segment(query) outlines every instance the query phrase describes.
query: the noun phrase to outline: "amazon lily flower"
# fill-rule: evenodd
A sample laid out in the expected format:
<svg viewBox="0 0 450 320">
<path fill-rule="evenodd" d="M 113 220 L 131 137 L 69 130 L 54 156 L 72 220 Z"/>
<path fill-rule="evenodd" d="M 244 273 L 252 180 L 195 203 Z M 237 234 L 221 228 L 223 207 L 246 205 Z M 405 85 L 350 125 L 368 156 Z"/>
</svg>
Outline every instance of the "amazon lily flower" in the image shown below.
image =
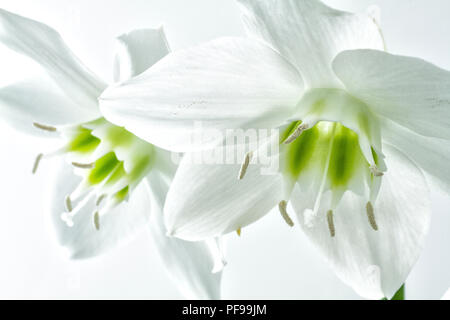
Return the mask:
<svg viewBox="0 0 450 320">
<path fill-rule="evenodd" d="M 279 128 L 279 151 L 280 175 L 261 175 L 257 161 L 251 166 L 252 153 L 248 153 L 242 166 L 201 164 L 191 161 L 195 153 L 184 158 L 176 174 L 165 204 L 166 225 L 172 235 L 189 240 L 198 240 L 233 232 L 253 223 L 277 206 L 288 225 L 295 225 L 288 212 L 293 209 L 301 228 L 324 255 L 339 277 L 364 297 L 373 298 L 392 297 L 404 282 L 421 251 L 430 221 L 429 183 L 450 191 L 450 73 L 420 59 L 387 53 L 379 25 L 371 16 L 338 11 L 314 0 L 239 0 L 249 38 L 222 38 L 185 50 L 173 53 L 139 76 L 106 90 L 100 98 L 100 107 L 107 119 L 128 128 L 139 137 L 158 146 L 178 151 L 195 151 L 215 144 L 215 138 L 199 140 L 191 139 L 199 130 L 220 129 Z M 201 120 L 201 129 L 194 124 Z"/>
<path fill-rule="evenodd" d="M 105 120 L 99 110 L 97 99 L 107 85 L 84 66 L 69 49 L 55 30 L 43 24 L 0 9 L 0 42 L 15 51 L 29 58 L 42 67 L 43 74 L 36 79 L 14 84 L 0 89 L 0 113 L 7 123 L 18 129 L 47 138 L 56 137 L 54 151 L 38 155 L 33 168 L 33 174 L 37 171 L 39 163 L 48 159 L 53 161 L 54 173 L 48 205 L 60 244 L 67 248 L 72 258 L 86 258 L 95 256 L 137 235 L 139 231 L 149 228 L 155 244 L 169 274 L 184 293 L 190 298 L 219 298 L 221 272 L 212 274 L 217 252 L 216 242 L 190 242 L 167 237 L 163 220 L 162 209 L 168 188 L 175 170 L 168 152 L 140 139 L 130 132 Z M 116 81 L 123 81 L 144 71 L 170 51 L 162 28 L 136 30 L 119 37 L 114 72 Z"/>
</svg>

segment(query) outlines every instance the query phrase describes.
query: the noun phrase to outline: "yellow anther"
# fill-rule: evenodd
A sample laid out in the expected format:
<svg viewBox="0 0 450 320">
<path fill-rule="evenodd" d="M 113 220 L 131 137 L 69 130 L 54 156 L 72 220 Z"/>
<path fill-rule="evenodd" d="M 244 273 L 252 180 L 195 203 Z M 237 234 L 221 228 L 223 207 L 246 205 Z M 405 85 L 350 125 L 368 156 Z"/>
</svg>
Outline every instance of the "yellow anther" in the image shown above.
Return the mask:
<svg viewBox="0 0 450 320">
<path fill-rule="evenodd" d="M 39 153 L 35 160 L 32 171 L 33 174 L 35 174 L 38 168 L 40 162 L 43 156 L 42 152 L 40 155 Z"/>
<path fill-rule="evenodd" d="M 375 219 L 374 210 L 373 206 L 370 201 L 369 201 L 366 206 L 366 210 L 369 221 L 370 224 L 372 228 L 376 231 L 378 230 L 378 226 Z"/>
<path fill-rule="evenodd" d="M 76 162 L 72 162 L 72 165 L 75 167 L 83 169 L 91 169 L 95 167 L 95 163 L 91 163 L 85 164 Z"/>
<path fill-rule="evenodd" d="M 253 152 L 249 151 L 245 156 L 244 161 L 240 169 L 238 179 L 241 180 L 243 179 L 246 173 L 251 160 L 253 156 Z"/>
<path fill-rule="evenodd" d="M 327 213 L 327 218 L 328 226 L 330 233 L 330 235 L 333 239 L 335 236 L 335 228 L 333 215 L 333 211 L 331 210 L 330 209 Z"/>
<path fill-rule="evenodd" d="M 280 201 L 278 206 L 280 211 L 281 215 L 285 221 L 288 225 L 288 226 L 293 227 L 294 225 L 293 221 L 292 220 L 289 216 L 287 212 L 286 206 L 287 208 L 287 203 L 285 200 L 281 200 L 283 201 Z"/>
<path fill-rule="evenodd" d="M 303 123 L 299 125 L 295 130 L 284 142 L 284 144 L 289 144 L 296 140 L 301 134 L 301 133 L 309 128 L 309 125 L 305 123 Z"/>
<path fill-rule="evenodd" d="M 373 165 L 374 166 L 370 166 L 369 168 L 372 174 L 376 177 L 380 177 L 384 175 L 384 173 L 383 172 L 379 170 L 377 166 Z"/>
<path fill-rule="evenodd" d="M 94 214 L 94 223 L 96 230 L 99 230 L 100 228 L 100 223 L 99 219 L 100 221 L 99 213 L 97 210 Z"/>
<path fill-rule="evenodd" d="M 65 201 L 65 207 L 67 212 L 71 212 L 73 209 L 71 200 L 70 196 L 66 196 Z"/>
<path fill-rule="evenodd" d="M 57 128 L 52 126 L 40 124 L 41 123 L 34 122 L 33 125 L 35 127 L 42 130 L 52 132 L 56 132 L 57 130 Z"/>
<path fill-rule="evenodd" d="M 106 196 L 107 195 L 103 194 L 97 199 L 96 204 L 96 206 L 99 206 L 103 200 Z"/>
</svg>

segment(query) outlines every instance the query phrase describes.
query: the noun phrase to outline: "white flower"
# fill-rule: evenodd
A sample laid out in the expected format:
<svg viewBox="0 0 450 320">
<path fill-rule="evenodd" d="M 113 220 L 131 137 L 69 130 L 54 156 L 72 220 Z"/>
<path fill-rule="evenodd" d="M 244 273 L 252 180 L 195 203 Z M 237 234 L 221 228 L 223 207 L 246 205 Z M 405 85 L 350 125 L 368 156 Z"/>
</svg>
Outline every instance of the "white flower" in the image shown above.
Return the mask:
<svg viewBox="0 0 450 320">
<path fill-rule="evenodd" d="M 59 162 L 53 162 L 55 176 L 52 182 L 52 189 L 49 207 L 60 243 L 67 248 L 73 258 L 88 258 L 102 253 L 106 250 L 134 237 L 139 232 L 148 228 L 169 274 L 184 293 L 190 298 L 219 298 L 221 272 L 211 274 L 218 257 L 216 240 L 195 243 L 167 237 L 163 220 L 162 209 L 169 185 L 175 170 L 167 152 L 142 140 L 123 128 L 114 125 L 103 118 L 99 111 L 97 99 L 107 85 L 85 67 L 73 54 L 56 31 L 41 23 L 5 11 L 0 9 L 0 41 L 11 49 L 32 59 L 42 67 L 43 73 L 38 79 L 18 83 L 0 89 L 0 113 L 7 123 L 18 129 L 45 137 L 62 137 L 62 144 L 54 152 L 39 155 L 33 169 L 35 173 L 40 160 L 58 157 Z M 117 81 L 123 81 L 144 71 L 169 52 L 163 29 L 143 29 L 133 31 L 118 38 L 118 48 L 114 73 Z"/>
<path fill-rule="evenodd" d="M 216 236 L 240 229 L 262 217 L 278 204 L 283 217 L 291 224 L 287 202 L 291 202 L 303 230 L 326 257 L 339 277 L 363 296 L 371 298 L 391 297 L 405 280 L 421 251 L 430 221 L 430 203 L 427 182 L 435 182 L 446 191 L 450 190 L 450 170 L 448 164 L 450 156 L 450 73 L 420 59 L 394 55 L 384 52 L 384 42 L 376 21 L 367 15 L 342 12 L 328 7 L 318 1 L 270 0 L 240 0 L 249 39 L 223 38 L 186 50 L 175 52 L 163 59 L 150 70 L 129 81 L 106 90 L 99 101 L 101 109 L 110 121 L 127 127 L 140 137 L 159 146 L 179 151 L 191 151 L 203 146 L 191 142 L 191 134 L 196 133 L 195 121 L 202 121 L 202 129 L 257 128 L 281 128 L 280 152 L 281 176 L 260 175 L 257 165 L 248 166 L 244 180 L 236 181 L 239 165 L 197 165 L 186 156 L 178 170 L 166 200 L 165 210 L 167 227 L 176 236 L 184 239 L 195 240 Z M 203 148 L 215 143 L 212 138 Z"/>
</svg>

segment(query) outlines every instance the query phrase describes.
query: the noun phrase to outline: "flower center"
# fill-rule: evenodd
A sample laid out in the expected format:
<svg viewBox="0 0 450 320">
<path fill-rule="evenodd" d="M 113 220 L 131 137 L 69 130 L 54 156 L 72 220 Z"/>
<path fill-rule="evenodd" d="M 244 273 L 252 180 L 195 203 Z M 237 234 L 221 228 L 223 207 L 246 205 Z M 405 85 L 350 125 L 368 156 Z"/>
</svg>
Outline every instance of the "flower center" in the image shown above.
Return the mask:
<svg viewBox="0 0 450 320">
<path fill-rule="evenodd" d="M 337 231 L 333 221 L 333 212 L 338 206 L 345 192 L 351 191 L 360 196 L 367 198 L 367 214 L 369 222 L 374 230 L 378 229 L 372 204 L 378 193 L 383 173 L 386 169 L 383 159 L 379 122 L 377 118 L 364 103 L 340 89 L 315 89 L 308 92 L 299 104 L 299 112 L 296 116 L 301 121 L 294 121 L 282 132 L 281 137 L 282 171 L 285 178 L 285 193 L 287 200 L 297 182 L 301 192 L 313 195 L 314 199 L 310 208 L 316 215 L 322 200 L 322 195 L 326 192 L 331 192 L 326 215 L 331 237 L 334 237 Z"/>
<path fill-rule="evenodd" d="M 33 172 L 37 170 L 37 165 L 42 158 L 58 155 L 64 155 L 74 168 L 74 173 L 82 177 L 82 181 L 74 191 L 66 197 L 65 203 L 66 211 L 61 217 L 69 226 L 73 225 L 72 218 L 85 206 L 88 201 L 94 200 L 96 204 L 96 209 L 93 213 L 93 220 L 95 227 L 99 229 L 101 216 L 109 210 L 123 202 L 128 200 L 129 196 L 132 191 L 150 171 L 153 165 L 156 151 L 154 146 L 138 138 L 123 128 L 114 125 L 102 118 L 75 126 L 60 127 L 56 128 L 39 124 L 33 124 L 38 128 L 49 131 L 55 131 L 60 133 L 65 142 L 63 147 L 50 154 L 38 156 Z"/>
</svg>

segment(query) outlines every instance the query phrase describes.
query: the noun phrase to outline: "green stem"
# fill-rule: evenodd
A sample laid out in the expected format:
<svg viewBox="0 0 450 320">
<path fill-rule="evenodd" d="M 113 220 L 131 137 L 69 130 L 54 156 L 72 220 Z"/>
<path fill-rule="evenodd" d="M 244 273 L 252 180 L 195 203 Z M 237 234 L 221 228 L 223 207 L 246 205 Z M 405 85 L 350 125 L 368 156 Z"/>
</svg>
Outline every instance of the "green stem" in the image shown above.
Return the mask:
<svg viewBox="0 0 450 320">
<path fill-rule="evenodd" d="M 395 294 L 392 298 L 391 300 L 405 300 L 405 285 L 402 285 L 402 286 Z"/>
</svg>

